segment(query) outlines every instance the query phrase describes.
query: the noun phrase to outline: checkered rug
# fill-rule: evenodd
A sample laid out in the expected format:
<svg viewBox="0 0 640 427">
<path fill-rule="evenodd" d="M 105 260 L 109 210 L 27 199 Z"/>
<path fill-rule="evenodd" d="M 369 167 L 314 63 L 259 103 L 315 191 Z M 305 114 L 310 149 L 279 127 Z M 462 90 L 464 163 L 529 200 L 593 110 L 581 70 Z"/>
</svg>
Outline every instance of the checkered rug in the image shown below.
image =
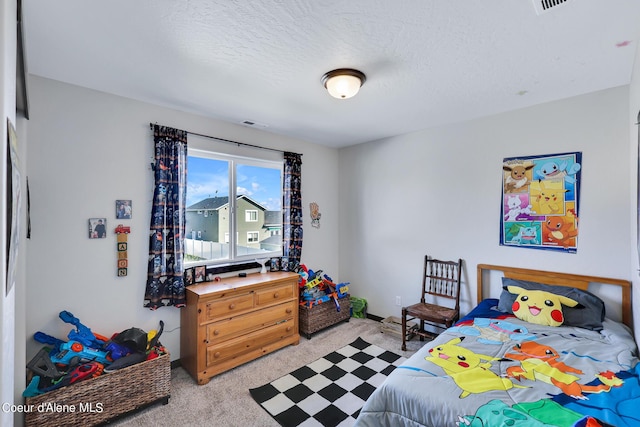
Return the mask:
<svg viewBox="0 0 640 427">
<path fill-rule="evenodd" d="M 388 374 L 404 361 L 404 357 L 370 344 L 359 338 L 354 342 L 288 374 L 266 385 L 249 390 L 252 397 L 283 427 L 304 426 L 348 426 L 353 425 L 364 403 L 375 389 L 385 380 Z"/>
</svg>

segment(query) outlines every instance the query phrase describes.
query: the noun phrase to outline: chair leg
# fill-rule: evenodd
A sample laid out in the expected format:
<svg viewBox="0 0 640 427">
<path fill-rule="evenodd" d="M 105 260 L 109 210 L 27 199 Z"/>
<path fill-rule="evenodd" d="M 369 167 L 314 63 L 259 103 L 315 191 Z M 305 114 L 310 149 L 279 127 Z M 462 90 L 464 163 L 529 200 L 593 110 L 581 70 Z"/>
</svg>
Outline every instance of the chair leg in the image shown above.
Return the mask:
<svg viewBox="0 0 640 427">
<path fill-rule="evenodd" d="M 401 346 L 402 351 L 406 351 L 406 344 L 407 326 L 406 328 L 407 322 L 407 315 L 406 308 L 403 307 L 402 310 L 402 348 Z"/>
</svg>

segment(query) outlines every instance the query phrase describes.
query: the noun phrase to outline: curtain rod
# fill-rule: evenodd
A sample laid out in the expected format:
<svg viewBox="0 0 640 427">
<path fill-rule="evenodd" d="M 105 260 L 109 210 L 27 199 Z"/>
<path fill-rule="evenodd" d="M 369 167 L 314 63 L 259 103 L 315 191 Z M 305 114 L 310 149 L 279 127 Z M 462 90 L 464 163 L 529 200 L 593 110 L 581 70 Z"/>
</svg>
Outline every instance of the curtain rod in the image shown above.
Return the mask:
<svg viewBox="0 0 640 427">
<path fill-rule="evenodd" d="M 278 152 L 285 153 L 285 150 L 282 150 L 266 147 L 256 145 L 247 143 L 239 142 L 222 138 L 193 132 L 186 130 L 187 134 L 189 134 L 211 139 L 213 139 L 224 142 L 238 145 L 239 146 L 245 146 L 260 149 Z M 150 129 L 153 130 L 154 123 L 150 123 Z M 298 153 L 293 153 L 301 156 L 303 154 Z"/>
</svg>

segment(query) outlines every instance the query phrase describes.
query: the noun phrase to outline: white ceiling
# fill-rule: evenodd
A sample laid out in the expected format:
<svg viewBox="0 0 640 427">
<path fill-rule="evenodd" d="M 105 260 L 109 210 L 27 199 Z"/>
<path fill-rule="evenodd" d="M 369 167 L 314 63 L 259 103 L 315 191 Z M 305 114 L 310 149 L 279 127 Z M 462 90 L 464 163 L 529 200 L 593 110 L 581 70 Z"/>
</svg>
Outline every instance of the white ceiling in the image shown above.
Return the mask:
<svg viewBox="0 0 640 427">
<path fill-rule="evenodd" d="M 22 0 L 28 73 L 235 123 L 251 120 L 267 131 L 334 147 L 341 147 L 436 126 L 471 119 L 629 83 L 640 31 L 640 0 L 572 0 L 538 15 L 531 0 L 138 0 Z M 324 72 L 342 67 L 357 68 L 368 77 L 358 96 L 347 100 L 332 99 L 320 83 Z"/>
</svg>

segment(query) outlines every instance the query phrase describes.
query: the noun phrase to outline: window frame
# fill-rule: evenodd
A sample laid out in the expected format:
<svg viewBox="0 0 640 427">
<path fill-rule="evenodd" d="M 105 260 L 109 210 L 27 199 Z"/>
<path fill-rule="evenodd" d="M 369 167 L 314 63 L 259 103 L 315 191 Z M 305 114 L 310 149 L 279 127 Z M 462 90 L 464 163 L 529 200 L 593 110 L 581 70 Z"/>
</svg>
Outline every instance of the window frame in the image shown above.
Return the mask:
<svg viewBox="0 0 640 427">
<path fill-rule="evenodd" d="M 258 222 L 259 218 L 258 211 L 257 209 L 245 209 L 245 222 Z M 256 214 L 255 215 L 255 219 L 251 219 L 254 215 L 252 214 Z"/>
<path fill-rule="evenodd" d="M 269 258 L 280 257 L 284 254 L 282 244 L 279 250 L 245 255 L 238 254 L 239 230 L 238 223 L 238 208 L 237 203 L 240 196 L 245 195 L 252 200 L 252 196 L 242 193 L 238 194 L 237 175 L 238 165 L 276 169 L 280 172 L 279 185 L 280 202 L 279 211 L 283 210 L 282 203 L 284 171 L 283 158 L 253 157 L 226 153 L 196 146 L 189 145 L 187 155 L 189 157 L 197 157 L 228 162 L 228 174 L 229 190 L 228 203 L 230 215 L 229 229 L 225 231 L 225 241 L 228 234 L 229 238 L 228 258 L 191 261 L 184 262 L 185 268 L 201 265 L 218 266 L 238 264 L 253 261 L 257 258 Z M 259 222 L 260 216 L 258 210 L 245 209 L 245 222 Z M 256 221 L 247 221 L 246 215 L 249 210 L 255 212 Z M 260 243 L 260 232 L 257 231 L 258 237 L 257 242 L 246 242 L 249 243 Z M 249 233 L 257 232 L 247 232 L 247 241 Z"/>
</svg>

